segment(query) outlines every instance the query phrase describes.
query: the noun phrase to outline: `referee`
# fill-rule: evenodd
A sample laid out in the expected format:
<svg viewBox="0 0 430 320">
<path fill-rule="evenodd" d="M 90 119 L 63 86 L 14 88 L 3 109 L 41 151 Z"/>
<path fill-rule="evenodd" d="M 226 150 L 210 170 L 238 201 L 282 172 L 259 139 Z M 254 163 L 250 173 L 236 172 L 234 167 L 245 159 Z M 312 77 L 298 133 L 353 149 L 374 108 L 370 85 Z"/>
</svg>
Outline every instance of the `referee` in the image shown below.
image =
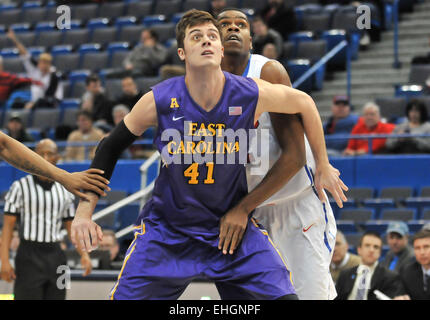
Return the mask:
<svg viewBox="0 0 430 320">
<path fill-rule="evenodd" d="M 1 253 L 1 278 L 8 282 L 15 280 L 14 287 L 14 295 L 17 300 L 45 299 L 50 300 L 65 300 L 66 291 L 57 287 L 57 279 L 61 275 L 57 273 L 57 268 L 61 265 L 67 265 L 66 257 L 59 244 L 61 238 L 60 231 L 63 221 L 70 237 L 71 224 L 74 214 L 74 196 L 70 193 L 60 184 L 47 179 L 32 175 L 27 175 L 13 183 L 5 197 L 4 220 Z M 35 151 L 46 160 L 55 165 L 59 159 L 57 145 L 51 139 L 43 139 L 37 145 Z M 17 219 L 19 223 L 20 244 L 15 260 L 16 274 L 9 261 L 9 246 Z M 79 252 L 81 256 L 81 263 L 84 268 L 84 275 L 88 275 L 92 268 L 90 259 L 87 252 Z"/>
</svg>

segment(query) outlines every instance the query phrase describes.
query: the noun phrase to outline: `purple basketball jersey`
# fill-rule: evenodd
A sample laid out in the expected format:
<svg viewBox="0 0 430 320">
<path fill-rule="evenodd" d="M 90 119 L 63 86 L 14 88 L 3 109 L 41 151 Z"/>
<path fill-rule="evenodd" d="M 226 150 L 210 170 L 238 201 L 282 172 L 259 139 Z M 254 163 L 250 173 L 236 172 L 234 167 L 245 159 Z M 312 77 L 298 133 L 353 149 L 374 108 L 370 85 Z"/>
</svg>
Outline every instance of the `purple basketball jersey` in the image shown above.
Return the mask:
<svg viewBox="0 0 430 320">
<path fill-rule="evenodd" d="M 152 88 L 157 109 L 158 123 L 157 133 L 154 141 L 164 160 L 155 183 L 153 194 L 139 216 L 137 224 L 147 220 L 155 222 L 161 220 L 165 222 L 172 228 L 195 239 L 217 246 L 220 218 L 247 194 L 246 170 L 238 155 L 247 154 L 248 143 L 241 140 L 229 141 L 220 135 L 228 129 L 247 131 L 254 128 L 255 111 L 258 100 L 258 86 L 252 79 L 236 76 L 224 71 L 225 83 L 222 95 L 216 106 L 209 113 L 199 106 L 191 97 L 186 86 L 184 77 L 175 77 L 162 82 Z M 212 155 L 212 160 L 201 163 L 190 161 L 190 157 L 197 155 Z M 179 139 L 165 139 L 173 128 L 180 134 Z M 180 158 L 180 163 L 165 164 L 168 156 Z M 228 156 L 235 158 L 234 164 L 228 164 Z"/>
</svg>

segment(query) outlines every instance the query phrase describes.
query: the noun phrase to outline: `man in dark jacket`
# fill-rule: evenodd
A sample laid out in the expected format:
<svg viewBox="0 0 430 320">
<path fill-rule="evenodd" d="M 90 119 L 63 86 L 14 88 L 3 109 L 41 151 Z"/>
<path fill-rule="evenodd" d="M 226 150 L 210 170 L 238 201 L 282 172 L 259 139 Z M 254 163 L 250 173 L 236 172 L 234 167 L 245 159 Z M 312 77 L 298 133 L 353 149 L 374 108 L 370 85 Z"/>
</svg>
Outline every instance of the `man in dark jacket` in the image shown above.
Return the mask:
<svg viewBox="0 0 430 320">
<path fill-rule="evenodd" d="M 382 240 L 379 234 L 372 232 L 365 232 L 361 238 L 357 251 L 362 260 L 358 266 L 342 271 L 336 284 L 336 288 L 338 295 L 336 300 L 377 300 L 377 291 L 391 298 L 404 294 L 404 289 L 402 283 L 398 274 L 381 266 L 378 262 L 381 253 L 382 245 Z"/>
<path fill-rule="evenodd" d="M 275 30 L 281 34 L 284 40 L 287 40 L 289 34 L 295 32 L 297 27 L 297 21 L 294 9 L 293 7 L 287 7 L 283 0 L 268 0 L 267 6 L 258 14 L 263 17 L 264 21 L 267 23 L 268 27 Z"/>
<path fill-rule="evenodd" d="M 416 260 L 405 265 L 400 271 L 401 279 L 407 295 L 396 297 L 396 300 L 430 300 L 430 230 L 421 230 L 414 235 L 413 242 L 414 251 Z"/>
</svg>

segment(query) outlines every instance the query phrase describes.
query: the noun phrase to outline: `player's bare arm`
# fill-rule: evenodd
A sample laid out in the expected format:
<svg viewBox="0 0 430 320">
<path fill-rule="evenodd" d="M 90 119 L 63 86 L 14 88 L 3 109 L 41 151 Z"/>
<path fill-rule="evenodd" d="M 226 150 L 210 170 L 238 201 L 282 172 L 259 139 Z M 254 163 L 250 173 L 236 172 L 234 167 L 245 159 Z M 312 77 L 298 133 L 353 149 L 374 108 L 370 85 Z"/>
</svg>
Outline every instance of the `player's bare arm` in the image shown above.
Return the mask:
<svg viewBox="0 0 430 320">
<path fill-rule="evenodd" d="M 220 235 L 219 248 L 225 255 L 228 251 L 232 255 L 242 238 L 248 222 L 248 216 L 253 210 L 283 187 L 304 165 L 306 161 L 306 157 L 304 139 L 304 131 L 302 123 L 297 115 L 274 113 L 270 113 L 271 120 L 282 152 L 280 156 L 263 179 L 248 195 L 243 198 L 239 204 L 227 212 L 220 221 Z M 291 81 L 284 67 L 277 61 L 272 60 L 266 63 L 262 69 L 261 78 L 272 83 L 284 84 L 291 87 Z"/>
<path fill-rule="evenodd" d="M 9 249 L 13 234 L 13 231 L 17 220 L 17 216 L 8 215 L 4 215 L 3 227 L 2 232 L 2 238 L 1 240 L 2 246 L 0 246 L 1 275 L 1 280 L 8 282 L 14 281 L 16 277 L 14 269 L 10 263 Z"/>
<path fill-rule="evenodd" d="M 83 189 L 90 190 L 102 196 L 106 195 L 105 190 L 110 190 L 108 186 L 109 181 L 101 176 L 103 172 L 97 169 L 91 169 L 81 172 L 70 173 L 55 166 L 50 163 L 18 141 L 1 132 L 0 133 L 0 157 L 10 164 L 19 169 L 32 174 L 49 178 L 62 184 L 69 191 L 79 197 L 88 198 L 81 190 Z"/>
<path fill-rule="evenodd" d="M 114 167 L 122 152 L 132 144 L 136 138 L 142 135 L 145 130 L 152 126 L 157 125 L 157 115 L 154 97 L 152 91 L 145 94 L 125 117 L 123 121 L 117 126 L 109 136 L 100 142 L 91 166 L 103 170 L 105 178 L 110 179 L 113 172 Z M 90 191 L 85 191 L 88 200 L 80 199 L 72 225 L 71 232 L 72 243 L 81 250 L 90 252 L 98 246 L 98 242 L 102 240 L 103 234 L 101 229 L 91 218 L 98 200 L 98 196 Z"/>
<path fill-rule="evenodd" d="M 342 191 L 348 191 L 348 188 L 339 177 L 340 172 L 329 164 L 326 148 L 321 120 L 315 104 L 312 98 L 304 92 L 278 84 L 272 84 L 260 79 L 254 79 L 257 83 L 259 87 L 259 99 L 256 110 L 256 121 L 263 112 L 268 112 L 300 114 L 302 117 L 305 132 L 310 144 L 316 163 L 315 186 L 321 201 L 325 201 L 325 197 L 323 191 L 325 189 L 329 191 L 340 208 L 344 207 L 342 202 L 348 200 Z"/>
<path fill-rule="evenodd" d="M 92 265 L 91 260 L 88 253 L 83 251 L 79 249 L 77 249 L 78 254 L 81 256 L 81 265 L 83 268 L 83 276 L 86 276 L 90 274 L 92 270 Z M 64 225 L 70 240 L 71 240 L 71 229 L 72 221 L 68 220 L 64 222 Z"/>
</svg>

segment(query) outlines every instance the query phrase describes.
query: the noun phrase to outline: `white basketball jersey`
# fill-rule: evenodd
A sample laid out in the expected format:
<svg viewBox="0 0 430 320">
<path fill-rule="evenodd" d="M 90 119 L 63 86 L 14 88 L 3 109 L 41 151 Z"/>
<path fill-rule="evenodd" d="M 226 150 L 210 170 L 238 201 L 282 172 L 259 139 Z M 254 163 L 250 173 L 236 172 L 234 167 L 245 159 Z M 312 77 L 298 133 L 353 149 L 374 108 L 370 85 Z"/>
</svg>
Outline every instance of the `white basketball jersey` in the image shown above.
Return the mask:
<svg viewBox="0 0 430 320">
<path fill-rule="evenodd" d="M 313 183 L 313 174 L 315 171 L 315 161 L 308 141 L 305 135 L 306 165 L 302 168 L 291 178 L 289 182 L 285 185 L 276 193 L 259 206 L 272 205 L 294 197 L 298 195 L 302 192 L 312 187 Z M 269 113 L 265 112 L 259 117 L 257 130 L 265 129 L 269 129 L 269 170 L 281 155 L 281 150 L 279 145 L 271 122 Z M 262 181 L 268 170 L 261 174 L 251 174 L 251 167 L 256 165 L 255 160 L 260 156 L 258 153 L 258 144 L 262 142 L 256 137 L 261 137 L 260 133 L 251 134 L 249 151 L 250 157 L 250 163 L 247 167 L 247 176 L 248 190 L 251 191 Z M 256 78 L 260 78 L 261 71 L 266 62 L 271 60 L 261 55 L 252 54 L 250 58 L 249 64 L 243 76 Z"/>
</svg>

